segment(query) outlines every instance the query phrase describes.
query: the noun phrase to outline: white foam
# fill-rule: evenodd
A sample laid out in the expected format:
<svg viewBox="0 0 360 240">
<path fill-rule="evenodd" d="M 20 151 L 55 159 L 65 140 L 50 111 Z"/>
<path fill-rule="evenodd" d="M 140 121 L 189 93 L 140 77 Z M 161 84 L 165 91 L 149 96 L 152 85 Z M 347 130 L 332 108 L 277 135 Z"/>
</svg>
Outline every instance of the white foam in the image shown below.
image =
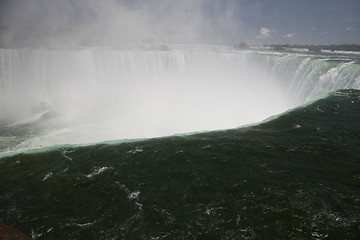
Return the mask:
<svg viewBox="0 0 360 240">
<path fill-rule="evenodd" d="M 102 167 L 100 168 L 95 169 L 92 173 L 91 173 L 87 175 L 86 176 L 86 177 L 91 178 L 104 172 L 112 168 L 108 167 Z"/>
<path fill-rule="evenodd" d="M 48 179 L 53 176 L 53 172 L 50 172 L 46 174 L 42 180 L 43 181 L 44 181 Z"/>
</svg>

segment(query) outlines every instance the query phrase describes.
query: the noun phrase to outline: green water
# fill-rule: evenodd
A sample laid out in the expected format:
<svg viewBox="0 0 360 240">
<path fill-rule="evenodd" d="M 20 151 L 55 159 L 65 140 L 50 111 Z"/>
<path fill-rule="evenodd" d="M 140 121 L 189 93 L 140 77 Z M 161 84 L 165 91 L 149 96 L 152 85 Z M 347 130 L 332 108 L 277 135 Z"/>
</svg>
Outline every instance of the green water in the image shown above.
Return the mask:
<svg viewBox="0 0 360 240">
<path fill-rule="evenodd" d="M 0 218 L 36 239 L 358 239 L 360 230 L 360 90 L 343 90 L 335 92 L 305 107 L 301 107 L 260 125 L 243 128 L 184 136 L 169 137 L 117 144 L 102 144 L 80 147 L 65 146 L 43 152 L 18 154 L 0 159 Z"/>
</svg>

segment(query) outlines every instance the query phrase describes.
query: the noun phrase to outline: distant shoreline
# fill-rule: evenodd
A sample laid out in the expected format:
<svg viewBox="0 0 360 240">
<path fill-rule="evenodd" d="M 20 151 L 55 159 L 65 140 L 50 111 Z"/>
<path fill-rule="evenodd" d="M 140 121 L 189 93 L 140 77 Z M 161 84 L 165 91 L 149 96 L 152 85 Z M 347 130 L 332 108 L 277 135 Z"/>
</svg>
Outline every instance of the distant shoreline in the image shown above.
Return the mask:
<svg viewBox="0 0 360 240">
<path fill-rule="evenodd" d="M 321 50 L 335 51 L 347 51 L 360 52 L 360 45 L 356 44 L 351 44 L 331 45 L 299 45 L 279 44 L 270 44 L 268 45 L 263 45 L 269 47 L 270 47 L 275 50 L 280 51 L 285 51 L 289 49 L 308 49 L 310 53 L 311 52 L 318 53 L 316 52 L 321 52 Z"/>
</svg>

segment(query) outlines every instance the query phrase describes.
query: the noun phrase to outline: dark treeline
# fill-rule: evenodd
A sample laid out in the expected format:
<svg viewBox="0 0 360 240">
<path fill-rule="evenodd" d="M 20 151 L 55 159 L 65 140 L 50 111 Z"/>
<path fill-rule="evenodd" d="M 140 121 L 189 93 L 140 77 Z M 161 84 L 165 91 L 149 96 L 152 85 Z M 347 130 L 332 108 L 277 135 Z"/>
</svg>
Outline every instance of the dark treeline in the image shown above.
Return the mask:
<svg viewBox="0 0 360 240">
<path fill-rule="evenodd" d="M 275 50 L 280 51 L 287 50 L 285 49 L 292 48 L 303 48 L 307 49 L 311 52 L 320 52 L 321 50 L 340 51 L 353 51 L 360 52 L 360 45 L 354 44 L 331 45 L 296 45 L 282 44 L 284 45 L 278 44 L 273 44 L 269 45 L 264 45 L 270 47 Z"/>
</svg>

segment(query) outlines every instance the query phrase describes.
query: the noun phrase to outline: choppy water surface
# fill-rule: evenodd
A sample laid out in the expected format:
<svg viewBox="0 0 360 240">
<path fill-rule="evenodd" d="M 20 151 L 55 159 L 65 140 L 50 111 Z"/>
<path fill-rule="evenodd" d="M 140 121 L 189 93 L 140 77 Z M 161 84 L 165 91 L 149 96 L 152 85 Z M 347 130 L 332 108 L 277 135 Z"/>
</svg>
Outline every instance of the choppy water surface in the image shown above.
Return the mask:
<svg viewBox="0 0 360 240">
<path fill-rule="evenodd" d="M 359 90 L 345 90 L 335 92 L 311 105 L 297 109 L 265 123 L 252 127 L 184 136 L 170 137 L 120 144 L 102 144 L 85 147 L 60 147 L 55 150 L 38 153 L 21 154 L 1 159 L 0 178 L 0 215 L 4 220 L 36 238 L 43 239 L 260 239 L 356 239 L 360 230 L 360 148 L 359 116 L 360 96 Z"/>
</svg>

